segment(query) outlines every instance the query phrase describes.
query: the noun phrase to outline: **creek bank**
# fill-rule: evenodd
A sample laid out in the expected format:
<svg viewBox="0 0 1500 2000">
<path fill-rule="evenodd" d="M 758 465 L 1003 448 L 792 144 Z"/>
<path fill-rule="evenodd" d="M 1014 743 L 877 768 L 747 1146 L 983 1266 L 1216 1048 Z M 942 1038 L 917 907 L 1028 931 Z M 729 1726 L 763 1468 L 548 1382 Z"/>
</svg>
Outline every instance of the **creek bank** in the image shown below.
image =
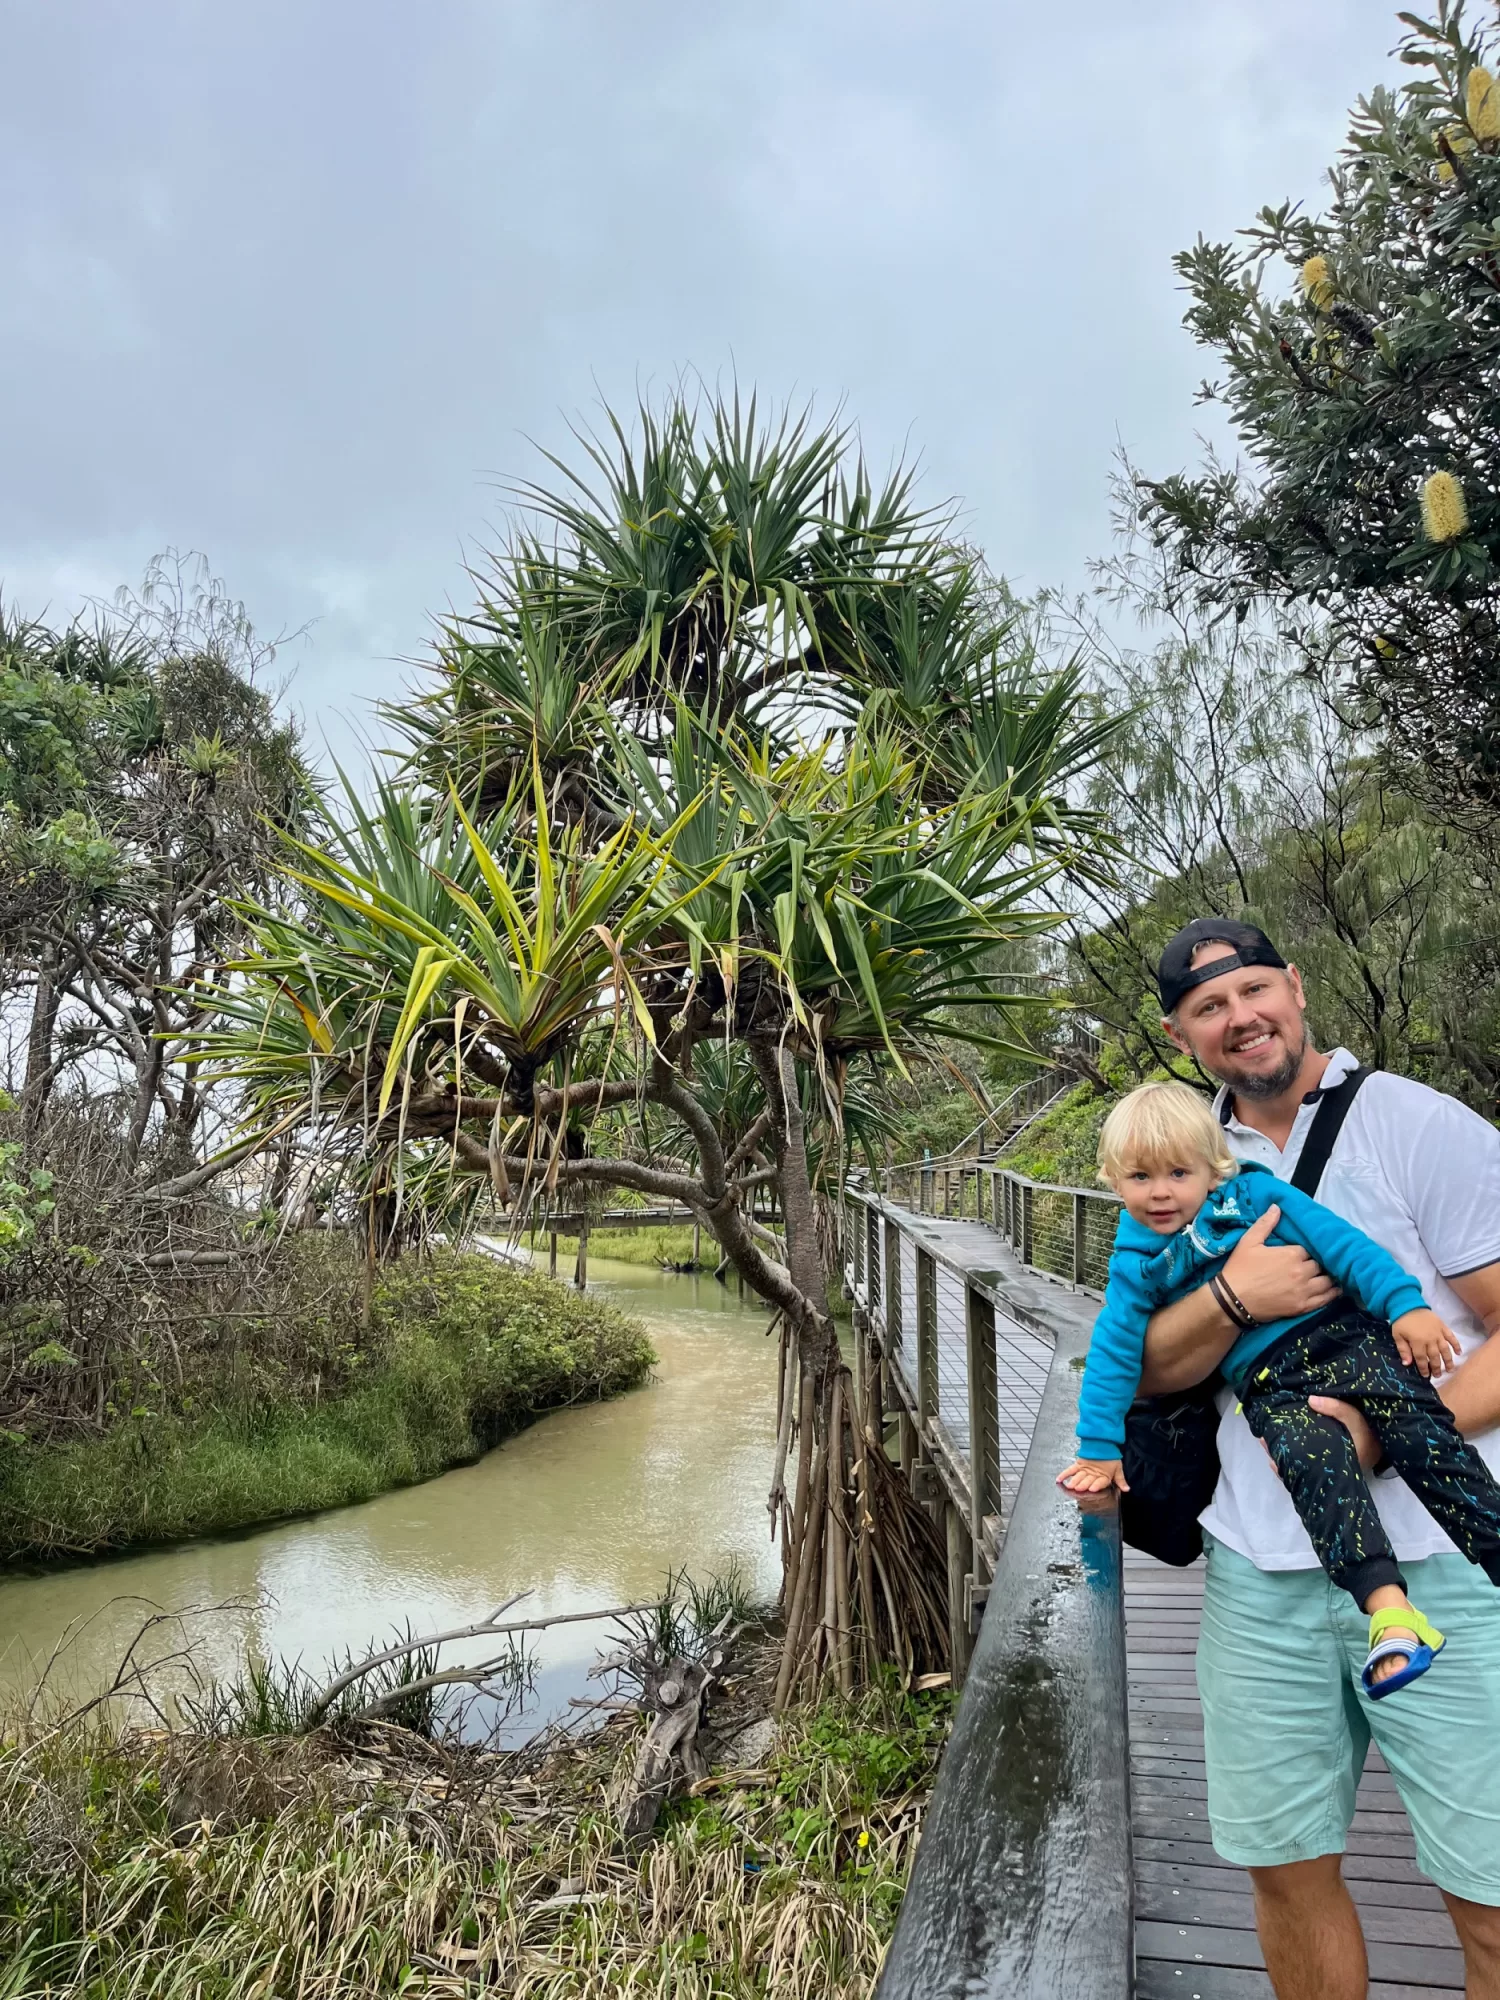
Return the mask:
<svg viewBox="0 0 1500 2000">
<path fill-rule="evenodd" d="M 130 1407 L 99 1434 L 65 1441 L 0 1438 L 0 1561 L 52 1559 L 221 1533 L 364 1500 L 466 1463 L 543 1413 L 620 1392 L 642 1382 L 656 1357 L 643 1327 L 598 1300 L 478 1255 L 442 1252 L 402 1260 L 378 1276 L 366 1325 L 350 1304 L 358 1296 L 358 1261 L 347 1255 L 347 1298 L 332 1327 L 325 1311 L 312 1331 L 323 1366 L 257 1367 L 242 1354 Z M 339 1248 L 319 1246 L 320 1281 Z"/>
<path fill-rule="evenodd" d="M 79 1723 L 50 1736 L 0 1735 L 0 1953 L 16 2000 L 128 1989 L 135 2000 L 182 2000 L 208 1990 L 228 2000 L 263 1989 L 333 2000 L 397 1991 L 431 2000 L 484 1992 L 531 2000 L 600 2000 L 624 1990 L 658 2000 L 758 2000 L 777 1991 L 866 2000 L 892 1929 L 951 1712 L 952 1696 L 906 1694 L 893 1682 L 785 1715 L 771 1732 L 763 1722 L 776 1667 L 775 1641 L 748 1647 L 714 1717 L 721 1750 L 708 1775 L 664 1809 L 652 1840 L 621 1839 L 608 1802 L 639 1750 L 642 1716 L 623 1710 L 583 1735 L 556 1735 L 511 1753 L 439 1742 L 392 1724 L 256 1739 L 151 1731 L 114 1735 Z"/>
</svg>

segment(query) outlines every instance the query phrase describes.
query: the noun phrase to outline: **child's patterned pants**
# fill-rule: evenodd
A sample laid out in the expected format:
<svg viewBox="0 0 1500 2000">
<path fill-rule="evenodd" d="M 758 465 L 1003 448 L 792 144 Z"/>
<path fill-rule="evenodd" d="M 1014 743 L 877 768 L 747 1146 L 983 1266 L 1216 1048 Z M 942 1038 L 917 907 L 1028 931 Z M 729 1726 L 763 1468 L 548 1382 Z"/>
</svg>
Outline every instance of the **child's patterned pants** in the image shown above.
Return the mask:
<svg viewBox="0 0 1500 2000">
<path fill-rule="evenodd" d="M 1464 1554 L 1500 1585 L 1500 1487 L 1475 1450 L 1460 1437 L 1451 1414 L 1428 1379 L 1402 1362 L 1388 1323 L 1352 1307 L 1337 1309 L 1288 1333 L 1255 1362 L 1239 1394 L 1251 1431 L 1265 1442 L 1326 1572 L 1362 1606 L 1376 1587 L 1404 1583 L 1348 1432 L 1342 1424 L 1307 1407 L 1309 1395 L 1333 1396 L 1360 1408 L 1373 1429 L 1387 1459 Z"/>
</svg>

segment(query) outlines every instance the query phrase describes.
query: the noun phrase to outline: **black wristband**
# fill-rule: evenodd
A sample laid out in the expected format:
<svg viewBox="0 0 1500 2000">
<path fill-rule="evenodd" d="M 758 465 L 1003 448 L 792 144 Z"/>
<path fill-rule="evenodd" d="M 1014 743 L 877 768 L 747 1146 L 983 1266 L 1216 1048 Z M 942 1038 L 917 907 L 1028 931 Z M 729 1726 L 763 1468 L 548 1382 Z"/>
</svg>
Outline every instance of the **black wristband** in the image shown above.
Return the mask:
<svg viewBox="0 0 1500 2000">
<path fill-rule="evenodd" d="M 1250 1330 L 1261 1324 L 1248 1310 L 1229 1285 L 1221 1272 L 1214 1272 L 1209 1281 L 1209 1288 L 1216 1301 L 1231 1321 L 1243 1330 Z"/>
</svg>

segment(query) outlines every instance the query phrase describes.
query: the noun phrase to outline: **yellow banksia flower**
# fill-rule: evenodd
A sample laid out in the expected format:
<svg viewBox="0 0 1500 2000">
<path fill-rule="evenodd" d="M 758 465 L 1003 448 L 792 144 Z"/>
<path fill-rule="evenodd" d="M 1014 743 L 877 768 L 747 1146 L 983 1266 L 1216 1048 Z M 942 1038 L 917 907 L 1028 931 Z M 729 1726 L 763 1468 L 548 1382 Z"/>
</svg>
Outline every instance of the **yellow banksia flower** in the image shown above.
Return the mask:
<svg viewBox="0 0 1500 2000">
<path fill-rule="evenodd" d="M 1301 272 L 1301 279 L 1305 296 L 1317 310 L 1326 312 L 1333 301 L 1335 291 L 1328 261 L 1321 255 L 1315 255 L 1304 262 Z"/>
<path fill-rule="evenodd" d="M 1465 106 L 1468 125 L 1476 140 L 1489 142 L 1500 138 L 1500 85 L 1484 67 L 1476 66 L 1468 73 Z"/>
<path fill-rule="evenodd" d="M 1465 125 L 1455 124 L 1447 127 L 1434 141 L 1435 150 L 1441 152 L 1441 139 L 1446 137 L 1450 150 L 1456 154 L 1473 150 L 1474 140 Z M 1440 181 L 1451 180 L 1455 171 L 1447 159 L 1440 157 L 1438 167 L 1438 177 Z"/>
<path fill-rule="evenodd" d="M 1464 534 L 1469 525 L 1468 512 L 1461 484 L 1453 474 L 1445 471 L 1432 473 L 1423 483 L 1420 496 L 1423 527 L 1428 540 L 1435 543 L 1451 543 Z"/>
</svg>

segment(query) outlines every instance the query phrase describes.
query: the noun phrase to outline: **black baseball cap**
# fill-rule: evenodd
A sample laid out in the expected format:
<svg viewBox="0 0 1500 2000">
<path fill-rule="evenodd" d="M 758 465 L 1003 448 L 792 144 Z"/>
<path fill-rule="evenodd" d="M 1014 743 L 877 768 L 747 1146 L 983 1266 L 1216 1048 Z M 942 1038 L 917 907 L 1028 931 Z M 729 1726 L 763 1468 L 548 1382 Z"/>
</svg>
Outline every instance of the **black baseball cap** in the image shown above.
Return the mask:
<svg viewBox="0 0 1500 2000">
<path fill-rule="evenodd" d="M 1157 973 L 1160 1002 L 1164 1014 L 1170 1014 L 1191 989 L 1236 968 L 1258 965 L 1286 970 L 1286 962 L 1260 928 L 1238 920 L 1206 917 L 1193 920 L 1173 935 L 1160 956 Z M 1193 968 L 1192 959 L 1199 947 L 1213 942 L 1226 945 L 1226 953 Z"/>
</svg>

